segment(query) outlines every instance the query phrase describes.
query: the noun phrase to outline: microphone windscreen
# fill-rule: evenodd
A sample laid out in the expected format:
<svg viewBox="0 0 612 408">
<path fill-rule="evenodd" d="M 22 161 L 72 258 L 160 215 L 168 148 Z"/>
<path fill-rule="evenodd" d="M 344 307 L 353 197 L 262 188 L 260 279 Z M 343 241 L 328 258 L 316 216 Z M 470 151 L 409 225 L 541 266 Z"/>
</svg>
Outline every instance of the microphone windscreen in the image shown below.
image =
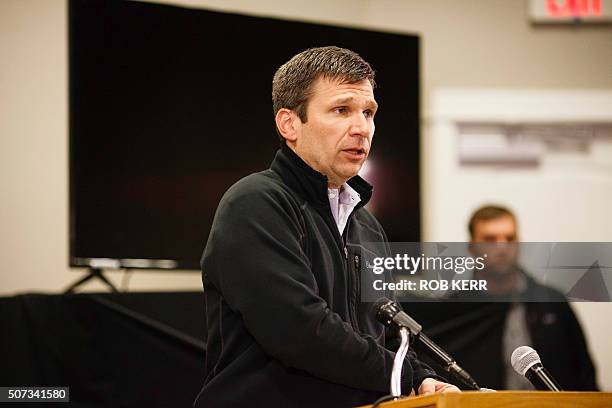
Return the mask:
<svg viewBox="0 0 612 408">
<path fill-rule="evenodd" d="M 373 315 L 375 319 L 381 323 L 386 326 L 390 325 L 393 318 L 399 309 L 400 308 L 394 307 L 394 302 L 387 298 L 384 297 L 377 300 L 373 306 L 371 310 Z"/>
<path fill-rule="evenodd" d="M 387 304 L 393 302 L 389 299 L 384 297 L 381 297 L 375 302 L 372 308 L 372 312 L 375 314 L 379 312 L 381 308 L 382 307 Z"/>
<path fill-rule="evenodd" d="M 515 371 L 523 377 L 529 368 L 536 364 L 541 363 L 541 359 L 537 353 L 534 349 L 528 346 L 520 346 L 514 350 L 511 356 L 511 364 Z"/>
</svg>

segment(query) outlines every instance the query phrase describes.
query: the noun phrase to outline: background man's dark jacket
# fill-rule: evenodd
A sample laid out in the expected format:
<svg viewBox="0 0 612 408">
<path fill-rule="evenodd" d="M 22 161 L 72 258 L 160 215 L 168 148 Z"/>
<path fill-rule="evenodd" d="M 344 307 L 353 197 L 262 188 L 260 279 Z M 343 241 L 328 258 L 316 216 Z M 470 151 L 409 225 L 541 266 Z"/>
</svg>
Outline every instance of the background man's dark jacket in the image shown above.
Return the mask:
<svg viewBox="0 0 612 408">
<path fill-rule="evenodd" d="M 220 202 L 202 260 L 203 280 L 206 299 L 208 333 L 205 384 L 194 404 L 199 407 L 242 406 L 354 406 L 369 403 L 388 392 L 394 355 L 385 330 L 372 316 L 371 304 L 360 302 L 361 242 L 384 242 L 385 236 L 379 223 L 364 207 L 371 195 L 371 186 L 358 176 L 348 182 L 360 195 L 362 200 L 353 212 L 341 237 L 331 213 L 327 192 L 327 178 L 312 169 L 285 146 L 278 151 L 270 169 L 244 178 L 229 189 Z M 437 377 L 430 368 L 420 363 L 412 350 L 404 369 L 403 390 L 408 393 L 426 377 Z"/>
<path fill-rule="evenodd" d="M 404 308 L 425 327 L 424 332 L 429 335 L 456 358 L 481 386 L 496 389 L 503 389 L 506 381 L 504 363 L 510 361 L 510 355 L 505 354 L 503 348 L 503 340 L 506 321 L 511 304 L 507 302 L 490 302 L 491 296 L 469 294 L 464 296 L 470 298 L 469 302 L 439 303 L 405 303 Z M 566 391 L 591 391 L 598 390 L 594 366 L 580 325 L 565 297 L 557 290 L 540 284 L 525 273 L 526 291 L 516 301 L 525 300 L 526 325 L 534 348 L 538 353 L 545 367 Z M 436 364 L 425 357 L 425 361 L 438 368 Z M 450 381 L 461 387 L 452 377 Z M 507 300 L 510 295 L 501 296 Z"/>
</svg>

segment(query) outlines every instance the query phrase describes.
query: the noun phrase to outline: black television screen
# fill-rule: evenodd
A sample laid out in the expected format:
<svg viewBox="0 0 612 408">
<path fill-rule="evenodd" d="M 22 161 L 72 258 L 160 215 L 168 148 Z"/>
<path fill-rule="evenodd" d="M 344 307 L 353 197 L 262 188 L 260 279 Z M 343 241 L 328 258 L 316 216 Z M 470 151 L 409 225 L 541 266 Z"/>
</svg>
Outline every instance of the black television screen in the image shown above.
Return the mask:
<svg viewBox="0 0 612 408">
<path fill-rule="evenodd" d="M 70 266 L 197 269 L 217 205 L 223 193 L 233 183 L 252 172 L 267 169 L 280 143 L 274 129 L 271 99 L 271 81 L 275 70 L 293 55 L 309 47 L 333 45 L 349 48 L 363 56 L 377 71 L 375 96 L 380 105 L 372 151 L 362 175 L 375 186 L 370 208 L 383 225 L 391 241 L 418 241 L 420 237 L 419 204 L 419 39 L 415 36 L 256 17 L 140 2 L 112 0 L 70 0 L 69 5 Z"/>
</svg>

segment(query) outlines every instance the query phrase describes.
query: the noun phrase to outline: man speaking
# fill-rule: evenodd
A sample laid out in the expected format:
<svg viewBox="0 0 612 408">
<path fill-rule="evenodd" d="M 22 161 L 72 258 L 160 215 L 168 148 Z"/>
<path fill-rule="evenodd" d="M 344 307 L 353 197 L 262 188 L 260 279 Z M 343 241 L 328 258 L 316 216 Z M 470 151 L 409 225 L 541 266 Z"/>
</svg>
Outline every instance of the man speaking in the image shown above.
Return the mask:
<svg viewBox="0 0 612 408">
<path fill-rule="evenodd" d="M 281 138 L 281 146 L 268 170 L 250 175 L 239 181 L 226 192 L 218 207 L 201 263 L 206 301 L 208 335 L 204 385 L 195 402 L 196 407 L 247 406 L 324 406 L 345 407 L 367 404 L 388 393 L 394 356 L 393 338 L 372 315 L 371 304 L 361 302 L 359 248 L 361 242 L 382 242 L 386 237 L 378 221 L 363 207 L 371 197 L 372 187 L 357 174 L 370 152 L 377 106 L 374 96 L 374 72 L 368 63 L 352 51 L 336 47 L 324 47 L 305 50 L 279 68 L 273 79 L 272 97 L 277 131 Z M 402 376 L 402 391 L 421 393 L 459 391 L 456 387 L 440 381 L 430 368 L 417 360 L 415 353 L 410 350 Z"/>
</svg>

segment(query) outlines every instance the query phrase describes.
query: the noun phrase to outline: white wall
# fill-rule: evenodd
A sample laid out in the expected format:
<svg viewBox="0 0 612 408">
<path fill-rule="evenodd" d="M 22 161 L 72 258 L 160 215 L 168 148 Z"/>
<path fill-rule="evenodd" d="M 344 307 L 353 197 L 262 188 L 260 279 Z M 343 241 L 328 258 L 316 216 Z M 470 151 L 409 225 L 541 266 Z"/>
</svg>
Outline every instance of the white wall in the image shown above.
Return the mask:
<svg viewBox="0 0 612 408">
<path fill-rule="evenodd" d="M 67 222 L 67 89 L 66 4 L 64 0 L 1 0 L 0 8 L 0 224 L 3 228 L 0 234 L 0 294 L 10 294 L 31 291 L 57 292 L 79 275 L 67 267 L 68 239 Z M 415 33 L 422 36 L 423 103 L 427 107 L 434 89 L 453 87 L 612 89 L 612 26 L 570 27 L 532 27 L 527 20 L 527 2 L 518 0 L 360 0 L 316 1 L 244 0 L 229 2 L 221 0 L 169 0 L 163 2 L 252 14 Z M 583 304 L 576 307 L 585 326 L 599 368 L 601 384 L 612 391 L 612 372 L 606 368 L 612 360 L 612 348 L 602 340 L 610 337 L 612 328 L 602 319 L 612 311 L 610 304 Z M 477 205 L 469 194 L 457 194 L 444 209 L 454 216 L 444 229 L 433 234 L 434 222 L 441 212 L 427 200 L 423 207 L 425 238 L 446 240 L 463 239 L 466 211 Z M 593 209 L 601 211 L 603 203 L 576 202 L 584 210 L 579 229 L 560 224 L 549 235 L 539 234 L 527 222 L 523 223 L 524 238 L 536 239 L 608 240 L 608 233 L 589 215 Z M 134 290 L 161 290 L 200 289 L 200 276 L 192 273 L 170 274 L 141 272 L 131 277 L 130 288 Z M 429 194 L 430 178 L 446 165 L 442 161 L 451 146 L 445 146 L 423 166 L 423 191 L 431 200 L 444 198 Z M 519 208 L 523 220 L 537 219 L 548 207 L 547 203 L 539 201 Z M 459 173 L 449 183 L 473 182 L 477 179 L 489 180 L 501 177 L 496 173 L 478 173 L 471 180 Z M 497 196 L 512 203 L 522 192 L 511 191 Z M 422 138 L 426 142 L 431 130 L 424 125 Z M 90 284 L 88 290 L 102 289 L 99 284 Z M 114 274 L 110 277 L 119 284 L 122 276 Z M 511 180 L 515 175 L 500 176 Z"/>
<path fill-rule="evenodd" d="M 459 122 L 515 124 L 537 122 L 538 118 L 545 123 L 587 122 L 612 124 L 612 90 L 570 91 L 538 89 L 527 90 L 455 89 L 433 91 L 426 109 L 427 136 L 424 141 L 423 153 L 426 189 L 424 196 L 426 216 L 425 229 L 425 241 L 468 241 L 467 219 L 474 210 L 485 203 L 499 203 L 509 207 L 518 215 L 520 240 L 524 242 L 542 242 L 579 241 L 612 242 L 612 218 L 610 214 L 612 199 L 612 135 L 609 131 L 599 132 L 600 137 L 593 140 L 586 151 L 543 151 L 537 166 L 516 167 L 483 165 L 462 165 L 459 161 Z M 601 323 L 612 311 L 612 303 L 572 303 L 582 323 L 597 368 L 600 386 L 607 390 L 612 390 L 612 371 L 608 363 L 612 360 L 612 350 L 607 339 L 612 333 L 610 325 Z"/>
</svg>

